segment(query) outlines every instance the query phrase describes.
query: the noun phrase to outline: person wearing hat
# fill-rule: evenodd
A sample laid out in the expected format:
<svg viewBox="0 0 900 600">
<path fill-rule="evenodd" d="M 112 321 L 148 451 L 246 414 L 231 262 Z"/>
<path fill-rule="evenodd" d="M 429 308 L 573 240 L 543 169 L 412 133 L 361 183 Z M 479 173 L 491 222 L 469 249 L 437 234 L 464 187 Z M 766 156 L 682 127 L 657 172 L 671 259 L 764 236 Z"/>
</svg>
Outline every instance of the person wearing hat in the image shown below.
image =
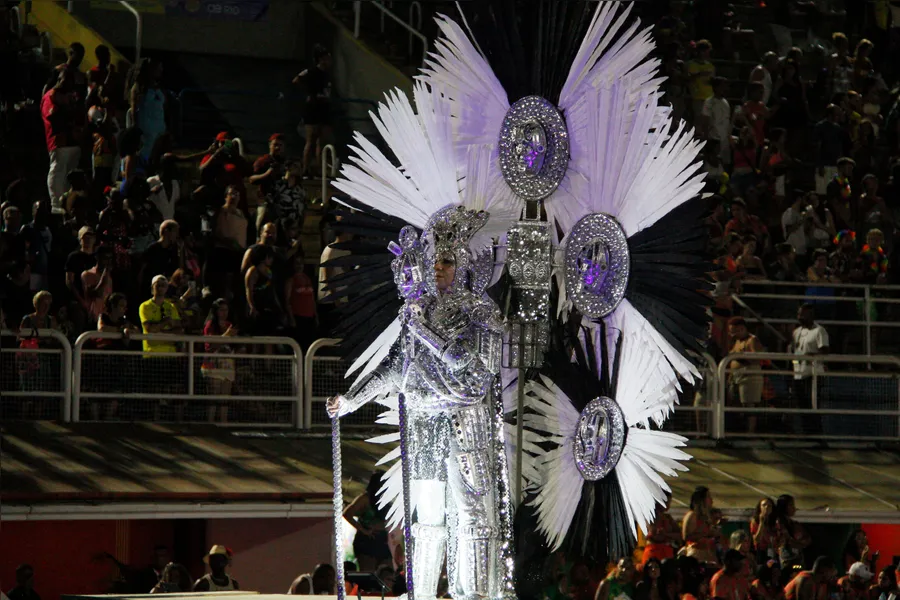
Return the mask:
<svg viewBox="0 0 900 600">
<path fill-rule="evenodd" d="M 226 571 L 230 564 L 234 553 L 228 548 L 223 545 L 216 544 L 212 546 L 208 554 L 204 557 L 204 561 L 210 568 L 210 572 L 197 580 L 193 587 L 193 592 L 222 591 L 234 591 L 240 589 L 238 582 L 227 574 Z"/>
<path fill-rule="evenodd" d="M 868 591 L 869 582 L 873 579 L 874 575 L 867 564 L 863 562 L 855 562 L 850 567 L 846 575 L 838 580 L 838 586 L 845 600 L 866 600 Z"/>
<path fill-rule="evenodd" d="M 209 187 L 213 195 L 219 202 L 216 207 L 220 206 L 224 199 L 225 190 L 229 186 L 233 186 L 241 193 L 239 207 L 249 220 L 249 210 L 244 178 L 252 174 L 252 167 L 244 157 L 242 148 L 238 140 L 233 140 L 228 132 L 222 131 L 217 136 L 200 163 L 200 185 Z"/>
</svg>

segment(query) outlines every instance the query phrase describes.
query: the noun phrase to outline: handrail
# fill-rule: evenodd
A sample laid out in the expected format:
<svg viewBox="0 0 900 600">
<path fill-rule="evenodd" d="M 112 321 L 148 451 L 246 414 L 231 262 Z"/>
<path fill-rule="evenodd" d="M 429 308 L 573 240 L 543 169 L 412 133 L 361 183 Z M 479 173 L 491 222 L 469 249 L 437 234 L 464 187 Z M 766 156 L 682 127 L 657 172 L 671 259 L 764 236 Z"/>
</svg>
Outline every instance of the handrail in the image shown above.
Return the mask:
<svg viewBox="0 0 900 600">
<path fill-rule="evenodd" d="M 766 318 L 762 317 L 760 314 L 750 307 L 736 294 L 732 294 L 731 297 L 733 301 L 739 304 L 742 308 L 750 313 L 752 317 L 758 320 L 764 327 L 775 335 L 781 342 L 785 343 L 787 342 L 787 338 L 773 326 L 769 322 Z"/>
<path fill-rule="evenodd" d="M 759 285 L 781 287 L 807 287 L 811 286 L 824 287 L 854 289 L 862 289 L 867 288 L 880 291 L 885 290 L 896 291 L 900 291 L 900 285 L 872 284 L 839 283 L 823 282 L 806 282 L 808 281 L 793 282 L 759 279 L 741 281 L 743 285 Z"/>
<path fill-rule="evenodd" d="M 423 44 L 422 59 L 423 66 L 427 58 L 428 42 L 426 37 L 390 10 L 378 2 L 368 2 L 367 5 L 372 6 L 376 8 L 399 24 L 409 32 L 410 40 L 410 54 L 412 49 L 411 40 L 413 36 L 419 38 Z M 354 0 L 354 37 L 358 39 L 360 36 L 361 14 L 361 8 L 362 4 L 361 0 Z"/>
<path fill-rule="evenodd" d="M 125 7 L 128 11 L 132 13 L 136 20 L 135 52 L 135 66 L 137 66 L 140 61 L 141 56 L 142 36 L 142 18 L 139 11 L 134 8 L 131 3 L 125 0 L 119 0 L 120 4 Z"/>
<path fill-rule="evenodd" d="M 175 399 L 186 399 L 195 398 L 193 382 L 193 359 L 204 354 L 194 352 L 193 343 L 257 345 L 287 345 L 293 350 L 296 363 L 293 385 L 295 390 L 297 408 L 294 412 L 294 426 L 299 429 L 304 421 L 304 385 L 303 376 L 304 354 L 298 343 L 292 338 L 276 336 L 261 336 L 257 337 L 237 336 L 232 337 L 176 334 L 155 333 L 153 334 L 136 334 L 127 336 L 128 340 L 139 341 L 180 342 L 189 344 L 185 352 L 169 353 L 161 353 L 135 352 L 131 354 L 162 356 L 185 356 L 189 357 L 188 382 L 188 394 L 171 394 L 166 396 Z M 69 394 L 73 399 L 71 405 L 72 421 L 78 421 L 80 416 L 80 407 L 82 364 L 81 356 L 84 351 L 84 344 L 91 340 L 104 339 L 125 339 L 126 336 L 119 332 L 86 331 L 76 339 L 74 346 L 75 354 L 74 371 L 70 368 L 68 372 L 73 373 L 70 383 L 74 392 Z M 239 400 L 271 400 L 271 396 L 239 396 Z M 130 394 L 116 394 L 116 397 L 128 397 Z M 252 355 L 256 358 L 265 358 L 265 355 Z M 99 353 L 103 351 L 87 350 L 91 353 Z M 123 351 L 108 351 L 120 355 Z M 208 400 L 209 395 L 200 397 Z M 90 394 L 99 397 L 103 394 Z"/>
<path fill-rule="evenodd" d="M 409 26 L 417 32 L 420 32 L 422 28 L 422 6 L 418 0 L 411 0 L 409 7 Z M 408 56 L 412 56 L 413 52 L 413 33 L 412 30 L 408 38 Z M 413 23 L 415 19 L 415 26 Z M 427 40 L 425 44 L 427 46 Z"/>
<path fill-rule="evenodd" d="M 305 419 L 303 425 L 303 429 L 311 429 L 312 425 L 312 398 L 313 394 L 312 361 L 319 349 L 323 347 L 337 345 L 342 340 L 334 338 L 321 338 L 316 340 L 308 347 L 304 363 L 304 409 L 303 411 Z"/>
<path fill-rule="evenodd" d="M 328 176 L 327 157 L 330 153 L 332 162 L 331 163 L 331 176 L 332 178 L 336 177 L 337 171 L 337 156 L 335 148 L 332 144 L 326 144 L 322 149 L 321 155 L 322 167 L 321 198 L 322 203 L 324 207 L 326 198 L 328 182 Z"/>
<path fill-rule="evenodd" d="M 732 360 L 750 360 L 754 361 L 769 360 L 773 361 L 790 360 L 806 360 L 810 362 L 824 362 L 889 364 L 900 368 L 900 358 L 888 355 L 874 356 L 863 356 L 831 354 L 827 355 L 799 355 L 791 353 L 774 353 L 768 352 L 752 353 L 744 352 L 740 353 L 729 353 L 719 361 L 716 374 L 717 382 L 719 387 L 717 409 L 715 413 L 716 423 L 713 429 L 713 439 L 722 439 L 724 435 L 725 402 L 728 365 Z M 812 399 L 813 409 L 818 409 L 816 394 L 814 385 Z M 813 377 L 817 377 L 815 367 L 813 369 Z M 742 409 L 742 411 L 750 412 L 750 409 Z M 846 410 L 839 414 L 846 414 Z"/>
<path fill-rule="evenodd" d="M 73 364 L 72 353 L 72 345 L 66 336 L 60 332 L 52 329 L 38 328 L 36 337 L 51 338 L 58 342 L 61 347 L 62 361 L 60 377 L 60 392 L 42 392 L 42 394 L 62 397 L 60 409 L 63 422 L 70 422 L 70 418 L 72 403 L 72 380 L 71 376 Z M 15 352 L 42 354 L 51 353 L 53 349 L 20 349 L 16 348 Z M 18 337 L 18 333 L 11 330 L 4 329 L 0 331 L 0 336 L 13 337 Z M 20 396 L 22 392 L 3 392 L 11 396 Z"/>
</svg>

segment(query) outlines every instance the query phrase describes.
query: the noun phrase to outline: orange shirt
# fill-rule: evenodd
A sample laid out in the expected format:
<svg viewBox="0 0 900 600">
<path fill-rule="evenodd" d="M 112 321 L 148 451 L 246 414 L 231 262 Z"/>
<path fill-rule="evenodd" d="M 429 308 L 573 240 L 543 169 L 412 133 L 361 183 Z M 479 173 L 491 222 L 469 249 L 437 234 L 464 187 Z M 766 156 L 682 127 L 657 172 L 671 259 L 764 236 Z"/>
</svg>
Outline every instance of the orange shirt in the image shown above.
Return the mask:
<svg viewBox="0 0 900 600">
<path fill-rule="evenodd" d="M 741 574 L 730 575 L 726 573 L 724 568 L 716 573 L 711 580 L 710 589 L 710 593 L 712 597 L 724 600 L 748 600 L 750 592 L 750 584 L 748 578 Z"/>
</svg>

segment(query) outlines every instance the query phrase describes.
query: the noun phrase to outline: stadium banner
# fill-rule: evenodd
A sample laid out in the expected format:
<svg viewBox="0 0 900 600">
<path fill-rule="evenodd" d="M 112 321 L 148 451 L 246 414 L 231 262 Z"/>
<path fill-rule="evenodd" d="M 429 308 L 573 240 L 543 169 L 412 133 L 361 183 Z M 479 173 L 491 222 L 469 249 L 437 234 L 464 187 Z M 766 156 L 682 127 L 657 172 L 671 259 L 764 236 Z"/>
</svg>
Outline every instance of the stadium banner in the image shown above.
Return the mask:
<svg viewBox="0 0 900 600">
<path fill-rule="evenodd" d="M 169 16 L 181 16 L 225 20 L 258 21 L 266 18 L 268 11 L 270 0 L 131 0 L 131 4 L 140 12 L 146 14 L 163 14 Z M 91 0 L 91 7 L 104 10 L 126 10 L 118 0 Z"/>
</svg>

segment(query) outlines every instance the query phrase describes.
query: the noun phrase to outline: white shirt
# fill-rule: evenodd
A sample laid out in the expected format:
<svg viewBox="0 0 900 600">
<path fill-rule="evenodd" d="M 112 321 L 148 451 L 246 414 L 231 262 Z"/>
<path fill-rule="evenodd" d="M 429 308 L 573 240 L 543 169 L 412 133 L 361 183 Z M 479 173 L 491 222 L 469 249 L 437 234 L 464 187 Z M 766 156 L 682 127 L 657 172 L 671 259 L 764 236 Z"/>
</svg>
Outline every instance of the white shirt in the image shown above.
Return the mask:
<svg viewBox="0 0 900 600">
<path fill-rule="evenodd" d="M 148 177 L 147 182 L 151 190 L 159 186 L 159 191 L 155 193 L 150 193 L 149 199 L 156 207 L 162 215 L 163 220 L 169 220 L 174 219 L 175 212 L 174 208 L 176 203 L 180 200 L 180 185 L 177 180 L 173 180 L 171 184 L 172 197 L 169 198 L 159 176 Z"/>
<path fill-rule="evenodd" d="M 808 242 L 802 222 L 801 214 L 792 207 L 794 206 L 790 206 L 784 211 L 781 220 L 785 241 L 793 246 L 799 256 L 806 255 Z M 789 234 L 787 229 L 798 224 L 800 226 Z"/>
<path fill-rule="evenodd" d="M 758 81 L 763 85 L 764 90 L 763 95 L 762 102 L 767 105 L 771 95 L 773 84 L 771 73 L 762 64 L 755 66 L 753 73 L 751 73 L 751 77 L 755 72 L 759 71 L 763 73 L 763 79 Z"/>
<path fill-rule="evenodd" d="M 825 329 L 820 325 L 814 323 L 810 329 L 799 325 L 793 332 L 792 341 L 793 355 L 801 356 L 820 353 L 822 349 L 829 346 L 829 337 Z M 817 375 L 825 372 L 821 362 L 800 360 L 794 360 L 793 365 L 795 379 L 801 379 L 812 376 L 814 367 Z"/>
<path fill-rule="evenodd" d="M 339 275 L 346 271 L 344 268 L 335 266 L 327 267 L 321 266 L 319 270 L 318 292 L 317 297 L 320 302 L 332 292 L 325 290 L 327 274 L 326 270 L 330 269 L 333 276 Z M 349 255 L 350 251 L 332 248 L 330 245 L 325 247 L 320 257 L 320 266 L 329 260 Z"/>
<path fill-rule="evenodd" d="M 703 105 L 702 114 L 709 119 L 708 137 L 719 141 L 724 149 L 729 144 L 731 125 L 731 112 L 730 105 L 727 99 L 713 96 L 705 100 Z"/>
</svg>

